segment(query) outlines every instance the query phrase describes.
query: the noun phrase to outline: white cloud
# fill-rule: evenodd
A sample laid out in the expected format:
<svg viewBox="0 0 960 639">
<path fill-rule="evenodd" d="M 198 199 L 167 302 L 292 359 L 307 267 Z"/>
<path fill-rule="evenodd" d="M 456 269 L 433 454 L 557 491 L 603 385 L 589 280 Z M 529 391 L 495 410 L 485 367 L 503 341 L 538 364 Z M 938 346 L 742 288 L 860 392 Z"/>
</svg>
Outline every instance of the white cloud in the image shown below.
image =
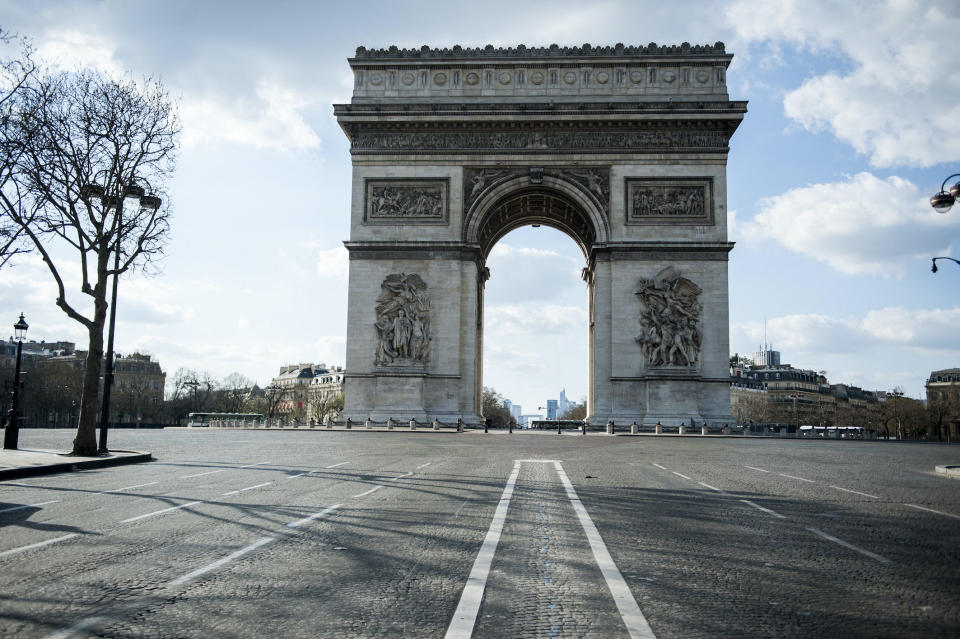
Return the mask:
<svg viewBox="0 0 960 639">
<path fill-rule="evenodd" d="M 731 345 L 733 352 L 753 353 L 764 340 L 781 353 L 784 361 L 802 368 L 828 369 L 830 383 L 850 383 L 872 388 L 891 388 L 897 385 L 908 386 L 915 397 L 922 393 L 922 381 L 931 371 L 953 365 L 960 356 L 960 340 L 957 336 L 956 327 L 960 321 L 960 307 L 927 309 L 909 309 L 901 307 L 889 307 L 869 311 L 861 317 L 853 316 L 835 317 L 822 314 L 797 314 L 768 319 L 766 323 L 753 321 L 731 324 Z M 892 368 L 889 362 L 903 362 Z"/>
<path fill-rule="evenodd" d="M 320 139 L 314 130 L 304 119 L 301 111 L 312 105 L 313 101 L 292 88 L 262 82 L 256 89 L 256 99 L 235 98 L 227 104 L 223 95 L 208 96 L 185 96 L 181 109 L 184 143 L 188 147 L 195 147 L 215 142 L 223 141 L 282 151 L 303 151 L 317 148 L 320 144 Z"/>
<path fill-rule="evenodd" d="M 960 55 L 960 14 L 954 11 L 947 14 L 935 0 L 888 0 L 884 2 L 768 2 L 761 0 L 744 0 L 728 6 L 727 21 L 744 41 L 765 43 L 775 53 L 783 41 L 822 55 L 837 54 L 837 67 L 808 79 L 784 98 L 785 114 L 811 131 L 826 130 L 869 158 L 873 166 L 927 166 L 958 159 L 960 152 L 954 142 L 955 124 L 960 116 L 960 75 L 955 72 L 955 61 Z"/>
<path fill-rule="evenodd" d="M 123 69 L 114 56 L 116 48 L 113 43 L 97 34 L 70 29 L 59 29 L 46 32 L 37 42 L 37 58 L 45 64 L 63 70 L 72 70 L 86 67 L 98 69 L 111 75 L 117 76 L 123 74 Z"/>
<path fill-rule="evenodd" d="M 340 246 L 331 249 L 321 250 L 317 251 L 316 266 L 316 273 L 323 277 L 346 282 L 349 270 L 349 254 L 345 247 Z"/>
<path fill-rule="evenodd" d="M 586 308 L 551 304 L 507 304 L 505 305 L 487 305 L 484 312 L 486 328 L 491 334 L 499 337 L 558 334 L 562 334 L 572 330 L 582 332 L 586 330 L 587 322 Z"/>
<path fill-rule="evenodd" d="M 956 236 L 956 225 L 944 216 L 937 215 L 931 208 L 925 194 L 909 181 L 895 176 L 883 180 L 865 171 L 840 182 L 818 184 L 792 189 L 784 194 L 760 201 L 761 210 L 752 220 L 738 224 L 738 231 L 746 241 L 773 239 L 789 249 L 825 263 L 845 274 L 877 273 L 888 276 L 901 274 L 911 260 L 929 257 L 932 250 L 946 250 Z"/>
</svg>

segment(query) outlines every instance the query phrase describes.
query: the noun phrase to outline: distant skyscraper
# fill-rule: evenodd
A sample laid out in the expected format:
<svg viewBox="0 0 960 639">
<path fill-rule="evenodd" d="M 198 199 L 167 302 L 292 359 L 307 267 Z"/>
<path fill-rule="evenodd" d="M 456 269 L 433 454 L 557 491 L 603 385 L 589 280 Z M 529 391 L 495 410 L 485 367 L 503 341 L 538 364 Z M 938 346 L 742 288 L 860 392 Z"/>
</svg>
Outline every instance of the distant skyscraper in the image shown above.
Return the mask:
<svg viewBox="0 0 960 639">
<path fill-rule="evenodd" d="M 558 405 L 558 400 L 548 399 L 546 404 L 547 414 L 546 418 L 549 420 L 553 420 L 557 419 Z"/>
<path fill-rule="evenodd" d="M 768 367 L 781 365 L 780 352 L 773 350 L 766 346 L 764 350 L 754 353 L 754 365 Z"/>
<path fill-rule="evenodd" d="M 562 389 L 560 395 L 558 402 L 558 413 L 562 415 L 566 414 L 575 404 L 569 401 L 565 393 L 565 389 Z"/>
<path fill-rule="evenodd" d="M 522 414 L 522 406 L 517 404 L 512 404 L 510 408 L 510 412 L 511 416 L 519 422 L 520 418 Z"/>
</svg>

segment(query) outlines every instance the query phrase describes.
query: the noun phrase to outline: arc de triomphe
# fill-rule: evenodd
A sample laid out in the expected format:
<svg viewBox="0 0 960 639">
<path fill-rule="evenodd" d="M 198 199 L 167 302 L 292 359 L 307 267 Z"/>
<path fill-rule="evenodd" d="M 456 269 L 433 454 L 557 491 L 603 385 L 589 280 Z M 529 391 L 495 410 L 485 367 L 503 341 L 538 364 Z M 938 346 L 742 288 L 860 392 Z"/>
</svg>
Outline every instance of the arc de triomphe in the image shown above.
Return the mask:
<svg viewBox="0 0 960 639">
<path fill-rule="evenodd" d="M 487 255 L 499 238 L 521 225 L 542 224 L 565 232 L 583 249 L 589 305 L 589 364 L 588 415 L 593 423 L 674 424 L 692 419 L 714 423 L 730 421 L 728 307 L 726 168 L 729 140 L 746 112 L 746 102 L 729 100 L 724 76 L 732 57 L 721 42 L 711 46 L 582 47 L 450 49 L 359 49 L 349 61 L 355 79 L 351 104 L 335 105 L 335 115 L 350 141 L 353 166 L 348 313 L 344 418 L 478 422 L 481 409 L 484 291 Z"/>
</svg>

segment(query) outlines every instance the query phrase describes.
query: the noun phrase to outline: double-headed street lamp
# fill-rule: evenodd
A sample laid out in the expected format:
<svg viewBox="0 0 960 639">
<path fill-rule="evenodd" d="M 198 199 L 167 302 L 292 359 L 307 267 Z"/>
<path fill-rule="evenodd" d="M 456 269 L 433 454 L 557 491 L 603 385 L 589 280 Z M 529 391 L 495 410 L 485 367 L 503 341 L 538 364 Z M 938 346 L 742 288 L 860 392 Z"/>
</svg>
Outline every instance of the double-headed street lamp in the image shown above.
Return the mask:
<svg viewBox="0 0 960 639">
<path fill-rule="evenodd" d="M 117 296 L 121 248 L 123 236 L 123 203 L 128 199 L 135 201 L 141 210 L 156 211 L 162 202 L 159 197 L 148 195 L 142 187 L 132 184 L 123 187 L 120 191 L 120 195 L 108 195 L 103 187 L 97 184 L 87 184 L 81 190 L 81 196 L 86 200 L 97 196 L 105 208 L 115 210 L 116 222 L 116 250 L 114 262 L 114 275 L 110 308 L 110 318 L 108 336 L 108 346 L 105 358 L 104 385 L 98 448 L 98 454 L 104 455 L 109 453 L 107 441 L 110 412 L 110 399 L 114 376 L 114 342 Z"/>
<path fill-rule="evenodd" d="M 16 364 L 11 406 L 8 415 L 7 424 L 4 436 L 4 449 L 14 450 L 18 449 L 19 421 L 19 399 L 21 368 L 22 346 L 28 327 L 22 312 L 18 321 L 14 324 L 15 338 L 18 343 Z"/>
<path fill-rule="evenodd" d="M 937 213 L 945 214 L 950 211 L 957 199 L 960 199 L 960 181 L 956 182 L 950 187 L 949 192 L 946 189 L 947 182 L 956 177 L 960 177 L 960 173 L 948 176 L 941 185 L 941 190 L 930 198 L 931 205 Z M 950 257 L 943 256 L 933 257 L 931 270 L 934 274 L 938 271 L 937 260 L 948 260 L 960 265 L 960 260 Z"/>
</svg>

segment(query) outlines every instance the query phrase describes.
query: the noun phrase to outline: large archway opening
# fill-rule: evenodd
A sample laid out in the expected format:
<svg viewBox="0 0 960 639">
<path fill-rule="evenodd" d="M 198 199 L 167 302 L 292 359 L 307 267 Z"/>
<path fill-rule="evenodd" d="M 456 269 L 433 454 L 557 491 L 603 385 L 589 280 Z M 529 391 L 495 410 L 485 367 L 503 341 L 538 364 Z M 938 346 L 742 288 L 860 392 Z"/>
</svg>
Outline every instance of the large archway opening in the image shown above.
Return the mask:
<svg viewBox="0 0 960 639">
<path fill-rule="evenodd" d="M 541 223 L 523 226 L 502 234 L 490 249 L 486 261 L 490 276 L 485 285 L 483 316 L 482 387 L 494 390 L 512 404 L 514 416 L 521 425 L 525 416 L 558 417 L 572 407 L 568 404 L 586 403 L 589 385 L 589 350 L 588 289 L 580 274 L 586 264 L 583 252 L 568 234 Z"/>
<path fill-rule="evenodd" d="M 468 210 L 464 227 L 465 241 L 479 246 L 481 263 L 476 360 L 477 400 L 482 404 L 483 387 L 493 388 L 522 409 L 513 411 L 521 415 L 538 415 L 556 419 L 575 403 L 583 402 L 585 415 L 591 414 L 593 347 L 591 249 L 606 238 L 608 229 L 603 213 L 594 205 L 589 192 L 581 183 L 548 173 L 534 183 L 531 177 L 517 173 L 487 187 Z"/>
</svg>

